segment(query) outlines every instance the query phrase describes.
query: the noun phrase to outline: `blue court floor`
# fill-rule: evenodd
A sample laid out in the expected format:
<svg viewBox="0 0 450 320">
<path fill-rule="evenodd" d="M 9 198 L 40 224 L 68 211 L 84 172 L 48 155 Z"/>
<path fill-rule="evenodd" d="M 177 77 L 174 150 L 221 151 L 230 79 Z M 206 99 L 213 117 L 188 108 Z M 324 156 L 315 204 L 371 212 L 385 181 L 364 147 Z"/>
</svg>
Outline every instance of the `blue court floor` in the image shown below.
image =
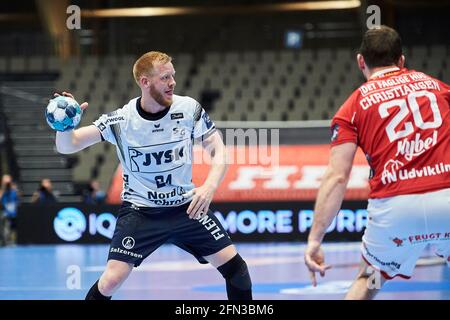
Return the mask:
<svg viewBox="0 0 450 320">
<path fill-rule="evenodd" d="M 54 245 L 50 246 L 21 246 L 0 248 L 0 299 L 83 299 L 88 289 L 99 277 L 105 266 L 108 249 L 108 245 Z M 302 243 L 260 243 L 258 244 L 237 244 L 240 254 L 246 259 L 252 277 L 255 299 L 274 300 L 333 299 L 342 299 L 357 271 L 360 257 L 358 243 L 325 244 L 326 261 L 334 266 L 323 279 L 319 277 L 319 285 L 315 288 L 310 286 L 307 270 L 303 263 L 303 252 L 306 246 Z M 114 295 L 112 299 L 198 300 L 226 299 L 223 277 L 209 265 L 201 265 L 190 255 L 172 245 L 165 245 L 144 261 L 140 267 L 136 268 L 118 292 Z M 450 271 L 440 259 L 433 256 L 431 252 L 424 252 L 424 258 L 420 260 L 413 276 L 410 280 L 395 280 L 388 282 L 377 297 L 379 299 L 423 299 L 446 300 L 450 299 Z"/>
</svg>

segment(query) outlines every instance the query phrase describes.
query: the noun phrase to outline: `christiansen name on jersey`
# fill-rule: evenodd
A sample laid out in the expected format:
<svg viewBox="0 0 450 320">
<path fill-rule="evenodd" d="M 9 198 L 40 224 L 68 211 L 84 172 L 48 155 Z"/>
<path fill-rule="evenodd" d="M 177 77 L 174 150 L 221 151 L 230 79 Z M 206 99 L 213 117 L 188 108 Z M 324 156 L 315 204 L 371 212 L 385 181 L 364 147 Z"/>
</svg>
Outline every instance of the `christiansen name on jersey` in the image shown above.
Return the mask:
<svg viewBox="0 0 450 320">
<path fill-rule="evenodd" d="M 205 111 L 197 101 L 189 97 L 174 95 L 171 107 L 154 115 L 144 112 L 140 106 L 141 97 L 132 99 L 123 107 L 111 113 L 103 115 L 93 123 L 100 131 L 103 139 L 115 145 L 118 157 L 122 166 L 123 174 L 123 190 L 121 196 L 123 201 L 129 201 L 137 206 L 156 207 L 168 207 L 179 206 L 190 201 L 193 197 L 185 195 L 195 187 L 192 181 L 192 167 L 193 145 L 194 139 L 205 138 L 215 131 L 215 126 Z"/>
<path fill-rule="evenodd" d="M 370 185 L 371 189 L 369 198 L 382 198 L 406 194 L 424 193 L 450 187 L 450 107 L 450 86 L 423 73 L 406 69 L 393 68 L 380 71 L 355 91 L 344 103 L 332 120 L 332 146 L 347 142 L 352 142 L 360 146 L 365 154 L 371 169 Z"/>
</svg>

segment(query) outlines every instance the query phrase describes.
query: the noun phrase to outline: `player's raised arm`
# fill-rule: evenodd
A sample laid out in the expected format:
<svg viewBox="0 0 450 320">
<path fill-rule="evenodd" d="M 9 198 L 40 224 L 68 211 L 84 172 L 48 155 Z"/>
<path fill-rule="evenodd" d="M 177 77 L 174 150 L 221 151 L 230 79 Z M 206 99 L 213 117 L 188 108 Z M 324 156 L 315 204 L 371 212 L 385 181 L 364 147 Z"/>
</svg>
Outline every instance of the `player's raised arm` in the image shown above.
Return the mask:
<svg viewBox="0 0 450 320">
<path fill-rule="evenodd" d="M 101 135 L 98 129 L 93 125 L 89 125 L 75 130 L 71 130 L 62 132 L 57 130 L 56 137 L 56 147 L 58 152 L 64 154 L 68 154 L 77 152 L 83 149 L 96 143 L 101 141 Z M 88 107 L 88 103 L 85 102 L 80 105 L 80 109 L 84 110 Z M 64 96 L 69 97 L 73 99 L 73 95 L 64 91 L 63 93 Z M 56 93 L 55 96 L 59 96 Z"/>
<path fill-rule="evenodd" d="M 68 154 L 77 152 L 96 143 L 101 141 L 101 136 L 99 131 L 94 125 L 90 125 L 78 129 L 66 132 L 57 132 L 56 137 L 56 147 L 58 152 L 64 154 Z"/>
</svg>

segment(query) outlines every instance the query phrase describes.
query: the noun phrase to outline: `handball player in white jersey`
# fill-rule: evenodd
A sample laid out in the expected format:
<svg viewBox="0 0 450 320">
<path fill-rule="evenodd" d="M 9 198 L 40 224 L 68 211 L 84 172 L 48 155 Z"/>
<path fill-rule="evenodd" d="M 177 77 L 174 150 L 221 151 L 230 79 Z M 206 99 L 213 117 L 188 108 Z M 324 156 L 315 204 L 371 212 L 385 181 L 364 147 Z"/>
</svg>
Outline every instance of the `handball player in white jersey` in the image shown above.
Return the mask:
<svg viewBox="0 0 450 320">
<path fill-rule="evenodd" d="M 237 252 L 228 235 L 209 208 L 214 194 L 226 173 L 226 149 L 213 123 L 198 102 L 189 97 L 175 95 L 175 70 L 170 57 L 164 53 L 153 51 L 141 56 L 134 64 L 133 73 L 136 82 L 141 90 L 141 96 L 131 100 L 123 107 L 101 117 L 91 125 L 67 132 L 56 132 L 56 149 L 62 153 L 74 153 L 101 141 L 106 141 L 116 146 L 117 154 L 123 169 L 123 181 L 122 204 L 111 243 L 106 269 L 87 294 L 86 300 L 108 300 L 136 267 L 155 250 L 164 243 L 172 243 L 195 256 L 200 263 L 211 263 L 225 277 L 228 299 L 233 300 L 252 300 L 251 280 L 246 263 Z M 204 185 L 195 188 L 192 182 L 192 162 L 193 142 L 198 138 L 210 153 L 212 165 Z M 85 109 L 88 103 L 84 103 L 80 106 Z M 64 95 L 72 97 L 70 93 L 63 92 Z"/>
<path fill-rule="evenodd" d="M 347 299 L 373 299 L 379 289 L 371 283 L 373 270 L 379 272 L 381 285 L 387 280 L 397 277 L 411 278 L 417 260 L 427 246 L 432 245 L 436 254 L 450 262 L 450 86 L 421 72 L 405 68 L 401 40 L 397 32 L 389 27 L 383 26 L 368 31 L 364 35 L 357 59 L 358 66 L 367 80 L 344 103 L 333 118 L 331 126 L 332 134 L 331 153 L 328 167 L 317 196 L 314 219 L 305 254 L 305 262 L 310 272 L 312 283 L 316 285 L 316 271 L 323 276 L 330 265 L 325 264 L 321 243 L 328 227 L 339 210 L 344 196 L 356 150 L 359 146 L 365 154 L 371 169 L 369 180 L 370 188 L 368 208 L 368 224 L 362 240 L 362 261 L 357 277 L 346 296 Z"/>
</svg>

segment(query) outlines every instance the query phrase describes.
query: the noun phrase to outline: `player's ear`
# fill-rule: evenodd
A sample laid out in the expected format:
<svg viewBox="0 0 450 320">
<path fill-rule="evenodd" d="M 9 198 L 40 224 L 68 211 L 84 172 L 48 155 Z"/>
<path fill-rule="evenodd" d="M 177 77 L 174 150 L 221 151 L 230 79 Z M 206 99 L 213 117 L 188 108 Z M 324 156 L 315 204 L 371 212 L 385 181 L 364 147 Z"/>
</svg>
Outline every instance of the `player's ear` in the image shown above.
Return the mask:
<svg viewBox="0 0 450 320">
<path fill-rule="evenodd" d="M 358 53 L 356 57 L 358 68 L 363 72 L 365 71 L 366 67 L 365 61 L 363 56 L 359 53 Z"/>
<path fill-rule="evenodd" d="M 148 88 L 150 86 L 150 82 L 149 78 L 144 75 L 142 75 L 139 80 L 140 86 L 144 88 Z"/>
<path fill-rule="evenodd" d="M 397 65 L 399 68 L 403 68 L 405 63 L 405 56 L 403 55 L 402 54 L 398 61 Z"/>
</svg>

